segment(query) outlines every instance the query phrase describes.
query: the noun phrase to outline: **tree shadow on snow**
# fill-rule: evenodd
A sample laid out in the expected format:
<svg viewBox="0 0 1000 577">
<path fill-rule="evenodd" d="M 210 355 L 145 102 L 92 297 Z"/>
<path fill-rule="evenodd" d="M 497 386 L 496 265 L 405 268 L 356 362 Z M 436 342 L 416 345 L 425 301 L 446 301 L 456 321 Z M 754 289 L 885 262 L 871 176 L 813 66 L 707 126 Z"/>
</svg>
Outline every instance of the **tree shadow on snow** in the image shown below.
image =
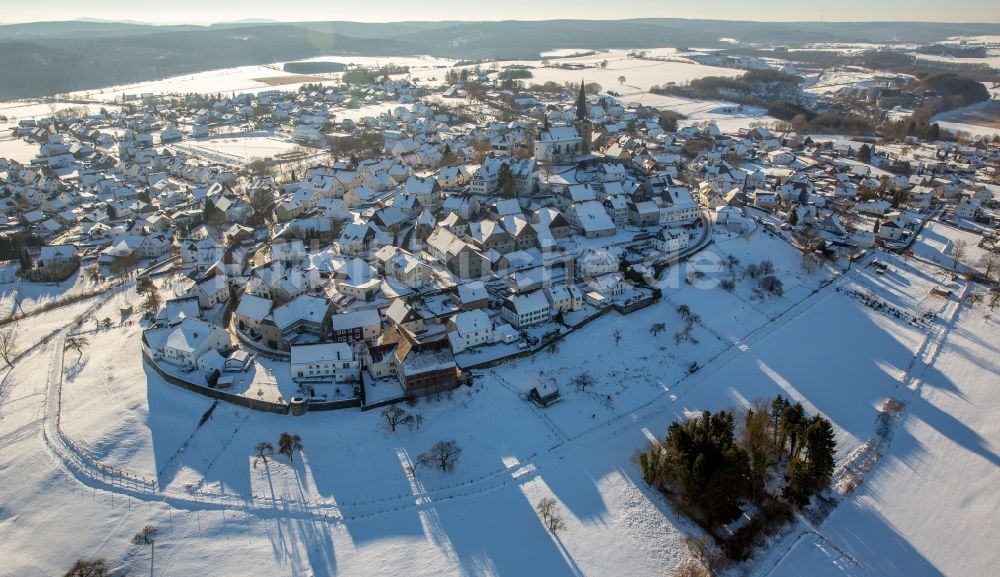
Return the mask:
<svg viewBox="0 0 1000 577">
<path fill-rule="evenodd" d="M 244 452 L 238 451 L 240 440 L 232 438 L 242 419 L 239 412 L 244 410 L 219 400 L 208 419 L 201 422 L 214 404 L 213 400 L 165 382 L 153 369 L 143 364 L 147 387 L 148 422 L 156 467 L 158 487 L 162 490 L 172 483 L 182 469 L 190 469 L 205 483 L 219 482 L 225 491 L 248 495 L 251 491 L 247 457 L 251 454 L 249 448 Z"/>
<path fill-rule="evenodd" d="M 850 499 L 839 506 L 843 509 L 837 511 L 837 522 L 825 524 L 821 532 L 829 539 L 868 569 L 870 574 L 882 577 L 908 577 L 918 575 L 922 577 L 945 577 L 937 568 L 911 545 L 906 537 L 902 535 L 877 511 L 859 499 Z"/>
<path fill-rule="evenodd" d="M 547 577 L 578 576 L 582 574 L 572 557 L 543 527 L 533 506 L 517 486 L 510 486 L 482 497 L 443 504 L 434 509 L 439 528 L 446 536 L 451 552 L 460 562 L 465 574 L 478 577 L 505 575 L 543 575 Z"/>
</svg>

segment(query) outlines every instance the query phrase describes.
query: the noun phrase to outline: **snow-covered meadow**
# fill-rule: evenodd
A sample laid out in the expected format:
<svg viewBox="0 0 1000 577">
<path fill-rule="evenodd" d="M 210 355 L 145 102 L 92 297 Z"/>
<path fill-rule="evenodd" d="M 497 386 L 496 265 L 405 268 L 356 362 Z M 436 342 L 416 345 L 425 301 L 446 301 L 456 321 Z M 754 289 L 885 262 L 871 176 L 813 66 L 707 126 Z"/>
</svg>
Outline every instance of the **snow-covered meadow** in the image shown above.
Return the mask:
<svg viewBox="0 0 1000 577">
<path fill-rule="evenodd" d="M 62 570 L 79 557 L 102 556 L 129 572 L 139 571 L 148 558 L 126 542 L 131 533 L 150 521 L 164 531 L 157 545 L 157 574 L 195 572 L 211 564 L 218 575 L 508 575 L 645 575 L 669 572 L 688 556 L 681 535 L 694 530 L 641 482 L 631 456 L 672 421 L 701 410 L 735 406 L 779 393 L 802 401 L 810 412 L 819 410 L 836 424 L 841 459 L 872 437 L 879 403 L 899 393 L 917 353 L 925 353 L 935 331 L 863 305 L 856 294 L 870 291 L 891 306 L 916 314 L 941 312 L 956 302 L 930 296 L 930 289 L 951 282 L 947 273 L 916 261 L 884 256 L 891 268 L 882 276 L 862 264 L 836 279 L 827 269 L 804 271 L 798 254 L 780 239 L 760 234 L 718 240 L 710 249 L 719 259 L 699 259 L 709 278 L 727 274 L 716 262 L 737 258 L 735 291 L 691 286 L 668 270 L 662 281 L 663 301 L 627 318 L 611 313 L 563 340 L 556 351 L 482 372 L 473 386 L 402 408 L 425 417 L 419 430 L 388 431 L 379 413 L 350 410 L 294 417 L 263 414 L 221 403 L 198 425 L 214 401 L 167 384 L 140 361 L 138 325 L 86 332 L 90 346 L 64 354 L 62 432 L 99 462 L 157 482 L 152 492 L 126 495 L 67 470 L 39 442 L 46 384 L 37 371 L 60 352 L 44 346 L 8 374 L 0 419 L 0 435 L 8 448 L 0 458 L 0 470 L 18 471 L 25 482 L 5 485 L 0 526 L 18 523 L 0 549 L 17 575 L 47 575 Z M 442 439 L 454 439 L 464 451 L 453 473 L 407 469 L 417 455 Z M 783 297 L 758 299 L 740 268 L 770 257 L 786 289 Z M 783 562 L 796 569 L 836 563 L 825 530 L 821 538 L 800 540 Z M 301 435 L 304 449 L 293 461 L 276 456 L 255 464 L 254 446 L 265 439 L 275 443 L 283 430 Z M 563 393 L 560 401 L 542 410 L 522 401 L 522 393 L 538 378 L 554 378 Z M 554 537 L 546 533 L 533 506 L 546 495 L 556 498 L 567 528 Z M 689 342 L 676 343 L 680 303 L 701 317 Z M 97 315 L 110 315 L 137 298 L 131 288 L 107 300 Z M 834 524 L 867 502 L 849 498 L 826 524 Z M 579 392 L 570 380 L 582 371 L 593 375 L 596 385 Z M 861 492 L 874 491 L 897 467 L 890 462 Z M 974 455 L 989 455 L 989 445 L 964 432 Z M 654 337 L 648 331 L 653 322 L 664 322 L 669 330 Z M 44 527 L 49 538 L 43 543 L 27 536 Z M 911 547 L 929 544 L 926 527 Z M 690 362 L 699 362 L 700 371 L 688 373 Z"/>
</svg>

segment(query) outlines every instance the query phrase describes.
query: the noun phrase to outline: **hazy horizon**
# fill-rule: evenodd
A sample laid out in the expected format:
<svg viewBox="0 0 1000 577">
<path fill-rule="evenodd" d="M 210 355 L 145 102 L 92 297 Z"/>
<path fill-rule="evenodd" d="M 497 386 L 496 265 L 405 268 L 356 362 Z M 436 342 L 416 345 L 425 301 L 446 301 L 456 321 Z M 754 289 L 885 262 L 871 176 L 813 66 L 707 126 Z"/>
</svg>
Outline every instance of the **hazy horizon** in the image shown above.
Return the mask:
<svg viewBox="0 0 1000 577">
<path fill-rule="evenodd" d="M 77 20 L 102 20 L 114 22 L 134 22 L 158 25 L 192 24 L 204 25 L 252 20 L 285 22 L 324 21 L 349 21 L 379 23 L 414 21 L 477 21 L 577 19 L 584 20 L 617 20 L 639 18 L 671 18 L 773 22 L 871 22 L 1000 23 L 1000 4 L 994 0 L 958 0 L 945 6 L 932 0 L 870 2 L 866 0 L 845 0 L 838 2 L 805 3 L 793 0 L 776 0 L 764 6 L 729 0 L 706 0 L 698 4 L 679 4 L 671 1 L 621 0 L 613 6 L 593 0 L 555 1 L 542 4 L 525 0 L 513 0 L 500 4 L 470 8 L 467 2 L 456 0 L 433 0 L 417 5 L 399 0 L 384 0 L 376 5 L 368 4 L 337 6 L 321 0 L 303 0 L 278 5 L 260 0 L 248 0 L 238 3 L 177 0 L 166 5 L 142 6 L 123 0 L 99 0 L 84 5 L 64 0 L 39 0 L 7 7 L 0 23 L 7 24 Z"/>
</svg>

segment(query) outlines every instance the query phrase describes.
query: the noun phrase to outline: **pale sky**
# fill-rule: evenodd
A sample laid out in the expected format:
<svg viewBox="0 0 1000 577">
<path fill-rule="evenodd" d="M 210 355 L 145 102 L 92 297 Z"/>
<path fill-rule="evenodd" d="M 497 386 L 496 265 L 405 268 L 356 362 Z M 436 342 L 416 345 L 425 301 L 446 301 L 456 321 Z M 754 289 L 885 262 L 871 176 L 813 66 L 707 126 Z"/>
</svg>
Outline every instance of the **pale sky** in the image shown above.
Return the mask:
<svg viewBox="0 0 1000 577">
<path fill-rule="evenodd" d="M 338 20 L 381 22 L 412 20 L 531 20 L 570 18 L 598 20 L 649 17 L 782 21 L 875 21 L 1000 22 L 1000 0 L 840 0 L 834 1 L 778 0 L 512 0 L 471 2 L 467 0 L 380 0 L 373 1 L 344 0 L 289 0 L 282 2 L 271 0 L 170 0 L 166 2 L 138 2 L 132 0 L 1 0 L 0 23 L 65 20 L 84 18 L 139 21 L 157 23 L 206 23 L 247 19 L 270 19 L 283 21 Z"/>
</svg>

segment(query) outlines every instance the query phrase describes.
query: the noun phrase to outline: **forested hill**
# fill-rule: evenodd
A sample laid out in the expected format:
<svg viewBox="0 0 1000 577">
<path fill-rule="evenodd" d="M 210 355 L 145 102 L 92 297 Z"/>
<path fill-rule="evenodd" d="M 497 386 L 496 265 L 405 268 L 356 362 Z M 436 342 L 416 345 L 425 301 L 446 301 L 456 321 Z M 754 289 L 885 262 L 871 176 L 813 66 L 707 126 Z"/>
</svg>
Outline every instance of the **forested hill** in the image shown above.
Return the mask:
<svg viewBox="0 0 1000 577">
<path fill-rule="evenodd" d="M 332 54 L 397 56 L 424 54 L 462 59 L 510 58 L 535 58 L 542 51 L 558 48 L 636 48 L 722 45 L 720 39 L 729 38 L 744 42 L 790 45 L 807 42 L 883 42 L 897 40 L 926 43 L 957 35 L 1000 35 L 1000 24 L 868 23 L 767 23 L 662 19 L 601 21 L 575 20 L 485 22 L 409 22 L 385 23 L 327 22 L 293 23 L 232 23 L 209 26 L 155 26 L 132 23 L 94 22 L 49 22 L 0 26 L 0 99 L 22 98 L 150 80 L 218 68 L 285 61 Z"/>
</svg>

